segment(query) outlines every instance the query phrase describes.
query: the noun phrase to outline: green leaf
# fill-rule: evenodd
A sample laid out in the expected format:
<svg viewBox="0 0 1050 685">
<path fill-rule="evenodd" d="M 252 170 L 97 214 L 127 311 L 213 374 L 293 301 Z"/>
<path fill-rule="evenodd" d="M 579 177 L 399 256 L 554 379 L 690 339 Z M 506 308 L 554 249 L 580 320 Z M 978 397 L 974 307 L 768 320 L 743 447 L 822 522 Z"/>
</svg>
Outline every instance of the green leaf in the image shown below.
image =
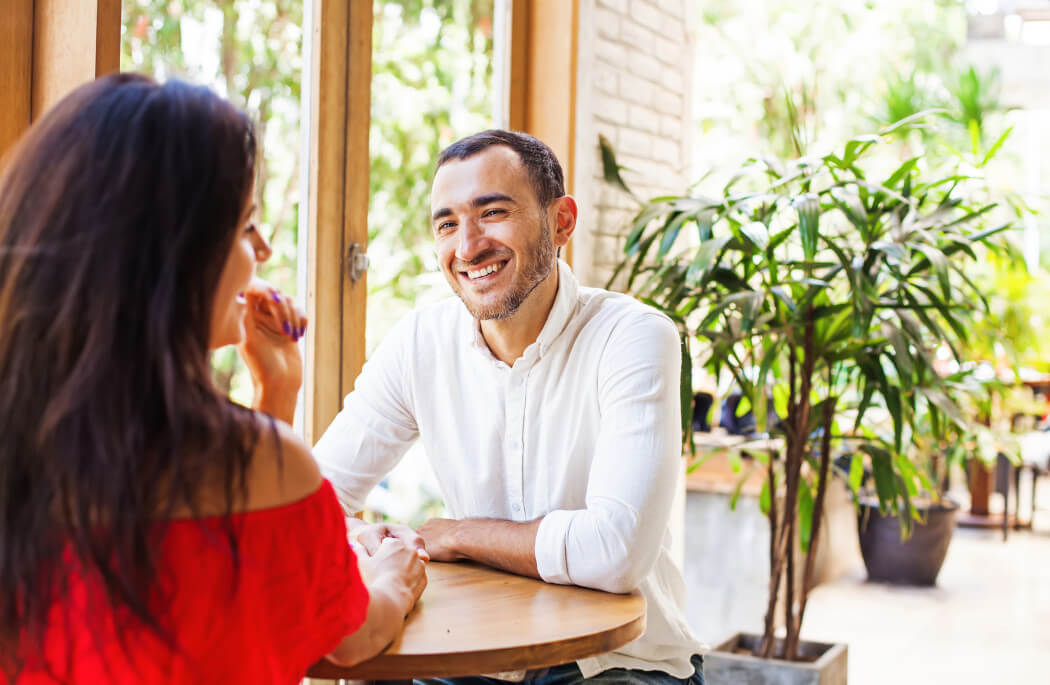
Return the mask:
<svg viewBox="0 0 1050 685">
<path fill-rule="evenodd" d="M 907 250 L 900 243 L 885 241 L 878 241 L 871 244 L 871 249 L 879 251 L 895 262 L 903 262 L 907 257 Z"/>
<path fill-rule="evenodd" d="M 903 179 L 915 169 L 917 164 L 921 156 L 916 156 L 907 160 L 891 174 L 883 184 L 885 186 L 889 188 L 893 188 Z"/>
<path fill-rule="evenodd" d="M 919 387 L 918 390 L 922 395 L 960 427 L 966 429 L 969 424 L 958 404 L 949 397 L 942 391 L 935 388 Z"/>
<path fill-rule="evenodd" d="M 612 145 L 604 135 L 599 134 L 599 147 L 600 147 L 604 180 L 611 185 L 620 189 L 629 195 L 633 198 L 636 197 L 623 180 L 620 171 L 622 167 L 618 165 Z"/>
<path fill-rule="evenodd" d="M 763 481 L 763 485 L 760 492 L 759 501 L 760 508 L 763 515 L 768 515 L 770 510 L 771 503 L 771 499 L 769 483 L 769 479 L 765 478 Z"/>
<path fill-rule="evenodd" d="M 906 117 L 897 121 L 882 129 L 879 134 L 883 136 L 887 136 L 902 130 L 908 130 L 924 127 L 923 122 L 934 114 L 944 113 L 946 111 L 939 108 L 931 108 Z"/>
<path fill-rule="evenodd" d="M 817 250 L 817 243 L 820 231 L 820 221 L 821 211 L 819 199 L 815 194 L 807 193 L 795 199 L 792 204 L 798 214 L 798 223 L 805 260 L 813 260 Z"/>
<path fill-rule="evenodd" d="M 883 324 L 882 330 L 891 344 L 894 350 L 894 363 L 901 375 L 905 378 L 910 379 L 914 373 L 914 369 L 910 352 L 908 348 L 908 344 L 901 330 L 887 322 Z"/>
<path fill-rule="evenodd" d="M 745 394 L 740 398 L 734 414 L 737 418 L 743 417 L 747 412 L 751 410 L 751 402 L 749 397 Z"/>
<path fill-rule="evenodd" d="M 860 449 L 867 453 L 871 458 L 872 466 L 872 472 L 875 482 L 877 495 L 880 503 L 880 510 L 888 511 L 890 504 L 895 500 L 897 493 L 897 487 L 896 476 L 893 470 L 891 454 L 886 449 L 869 443 L 861 444 Z"/>
<path fill-rule="evenodd" d="M 888 383 L 888 380 L 884 380 L 884 384 L 881 390 L 884 399 L 893 424 L 894 432 L 894 445 L 898 453 L 901 449 L 903 434 L 903 420 L 901 396 L 899 388 Z"/>
<path fill-rule="evenodd" d="M 692 361 L 688 335 L 681 335 L 680 343 L 681 357 L 680 389 L 681 411 L 681 426 L 685 442 L 691 441 L 692 433 L 692 413 L 693 403 L 692 380 Z"/>
<path fill-rule="evenodd" d="M 981 167 L 985 167 L 992 158 L 993 159 L 1015 128 L 1012 125 L 1006 129 L 987 151 L 979 165 Z"/>
<path fill-rule="evenodd" d="M 848 479 L 849 487 L 852 492 L 858 492 L 862 484 L 863 474 L 864 470 L 863 457 L 861 453 L 857 452 L 852 455 L 851 459 Z"/>
<path fill-rule="evenodd" d="M 950 289 L 949 270 L 947 258 L 943 252 L 935 247 L 919 243 L 912 243 L 911 246 L 920 251 L 932 266 L 935 274 L 940 284 L 943 295 L 946 299 L 950 299 L 951 295 Z M 910 275 L 916 275 L 911 272 Z"/>
<path fill-rule="evenodd" d="M 686 212 L 676 211 L 669 215 L 661 231 L 663 236 L 660 243 L 657 253 L 657 259 L 662 258 L 667 254 L 677 238 L 685 222 L 692 218 L 692 214 Z"/>
<path fill-rule="evenodd" d="M 688 286 L 696 285 L 717 263 L 718 256 L 732 237 L 727 235 L 713 238 L 701 244 L 697 251 L 695 256 L 688 269 L 685 279 Z"/>
<path fill-rule="evenodd" d="M 729 505 L 731 510 L 735 511 L 740 494 L 743 486 L 751 476 L 754 470 L 754 466 L 738 478 L 731 495 Z"/>
<path fill-rule="evenodd" d="M 868 134 L 856 137 L 847 142 L 842 162 L 842 167 L 848 167 L 853 165 L 857 158 L 875 143 L 881 142 L 881 137 L 876 134 Z"/>
<path fill-rule="evenodd" d="M 757 222 L 750 222 L 741 226 L 741 231 L 759 250 L 764 250 L 768 247 L 770 239 L 768 229 L 764 223 Z"/>
<path fill-rule="evenodd" d="M 775 286 L 769 289 L 774 296 L 785 304 L 790 312 L 795 312 L 797 308 L 796 305 L 787 288 L 783 286 Z"/>
<path fill-rule="evenodd" d="M 808 482 L 801 478 L 798 484 L 798 516 L 800 540 L 801 549 L 803 553 L 808 552 L 811 538 L 814 510 L 814 499 Z"/>
</svg>

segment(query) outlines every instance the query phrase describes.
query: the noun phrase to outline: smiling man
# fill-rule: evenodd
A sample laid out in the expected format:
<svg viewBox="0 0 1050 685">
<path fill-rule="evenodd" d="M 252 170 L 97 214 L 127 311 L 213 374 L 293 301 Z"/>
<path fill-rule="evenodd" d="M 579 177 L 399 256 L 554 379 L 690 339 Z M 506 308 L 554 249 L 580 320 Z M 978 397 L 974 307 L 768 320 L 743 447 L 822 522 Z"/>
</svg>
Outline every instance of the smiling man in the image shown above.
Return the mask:
<svg viewBox="0 0 1050 685">
<path fill-rule="evenodd" d="M 642 591 L 647 600 L 647 628 L 643 637 L 615 652 L 536 673 L 503 676 L 535 683 L 703 683 L 701 649 L 684 620 L 685 586 L 670 556 L 669 514 L 680 463 L 679 347 L 677 331 L 668 318 L 624 295 L 582 286 L 556 254 L 569 240 L 576 226 L 577 204 L 565 191 L 561 166 L 548 146 L 526 134 L 492 130 L 458 141 L 441 154 L 431 190 L 431 222 L 440 267 L 457 297 L 413 312 L 385 339 L 364 368 L 341 412 L 314 450 L 348 511 L 359 511 L 369 490 L 392 468 L 415 439 L 422 439 L 452 518 L 429 520 L 416 533 L 393 527 L 360 527 L 360 540 L 372 549 L 383 534 L 417 540 L 435 560 L 469 559 L 548 582 L 579 585 L 614 592 Z M 486 677 L 461 682 L 499 682 Z"/>
</svg>

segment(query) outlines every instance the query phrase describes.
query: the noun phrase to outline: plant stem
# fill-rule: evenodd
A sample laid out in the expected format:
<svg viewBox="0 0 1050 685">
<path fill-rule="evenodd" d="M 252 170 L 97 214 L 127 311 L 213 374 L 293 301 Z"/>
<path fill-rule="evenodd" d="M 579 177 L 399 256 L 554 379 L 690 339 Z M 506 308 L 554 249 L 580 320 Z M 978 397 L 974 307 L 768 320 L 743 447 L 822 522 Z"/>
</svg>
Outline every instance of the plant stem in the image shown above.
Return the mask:
<svg viewBox="0 0 1050 685">
<path fill-rule="evenodd" d="M 809 439 L 809 417 L 811 405 L 811 394 L 815 360 L 814 340 L 815 324 L 814 308 L 811 304 L 807 309 L 802 351 L 803 355 L 799 377 L 799 392 L 794 433 L 794 438 L 791 442 L 787 467 L 788 473 L 785 507 L 785 523 L 787 527 L 787 570 L 785 603 L 784 607 L 786 635 L 785 646 L 797 641 L 798 626 L 795 620 L 795 543 L 798 514 L 798 495 L 801 479 L 801 469 Z M 790 659 L 791 655 L 785 651 L 785 658 Z"/>
<path fill-rule="evenodd" d="M 772 600 L 769 604 L 765 616 L 763 638 L 756 652 L 756 656 L 767 658 L 773 642 L 775 615 L 775 599 L 778 589 L 779 574 L 774 574 L 774 570 L 779 566 L 778 549 L 778 522 L 776 496 L 775 463 L 776 454 L 770 452 L 767 473 L 770 496 L 770 503 L 768 516 L 770 527 L 770 582 L 769 595 Z"/>
<path fill-rule="evenodd" d="M 812 515 L 812 530 L 809 548 L 806 556 L 802 586 L 800 590 L 799 609 L 795 618 L 795 629 L 788 634 L 790 638 L 793 632 L 794 639 L 785 644 L 785 659 L 795 660 L 800 642 L 800 630 L 810 591 L 815 564 L 815 559 L 821 528 L 827 481 L 830 469 L 831 430 L 837 397 L 829 397 L 823 408 L 822 422 L 823 432 L 821 447 L 821 461 L 817 484 L 817 490 Z"/>
</svg>

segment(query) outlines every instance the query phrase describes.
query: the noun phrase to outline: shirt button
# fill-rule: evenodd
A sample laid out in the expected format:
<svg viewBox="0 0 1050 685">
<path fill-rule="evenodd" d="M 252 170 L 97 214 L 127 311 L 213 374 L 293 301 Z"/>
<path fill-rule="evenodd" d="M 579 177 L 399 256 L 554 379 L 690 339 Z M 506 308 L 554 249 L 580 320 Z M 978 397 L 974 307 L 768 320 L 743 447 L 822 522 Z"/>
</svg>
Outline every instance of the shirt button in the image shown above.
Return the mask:
<svg viewBox="0 0 1050 685">
<path fill-rule="evenodd" d="M 516 503 L 512 505 L 512 508 L 514 512 L 520 512 L 521 510 L 521 506 Z"/>
</svg>

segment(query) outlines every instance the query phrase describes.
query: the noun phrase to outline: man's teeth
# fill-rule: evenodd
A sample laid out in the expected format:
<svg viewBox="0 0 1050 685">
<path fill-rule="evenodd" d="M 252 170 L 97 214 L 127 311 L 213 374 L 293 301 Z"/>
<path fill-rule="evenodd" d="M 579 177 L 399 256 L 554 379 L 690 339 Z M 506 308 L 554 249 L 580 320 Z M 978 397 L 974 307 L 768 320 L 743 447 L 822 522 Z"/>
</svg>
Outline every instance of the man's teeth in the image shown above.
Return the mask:
<svg viewBox="0 0 1050 685">
<path fill-rule="evenodd" d="M 472 271 L 468 271 L 467 274 L 470 279 L 477 279 L 495 272 L 502 268 L 503 263 L 496 263 L 480 269 Z"/>
</svg>

